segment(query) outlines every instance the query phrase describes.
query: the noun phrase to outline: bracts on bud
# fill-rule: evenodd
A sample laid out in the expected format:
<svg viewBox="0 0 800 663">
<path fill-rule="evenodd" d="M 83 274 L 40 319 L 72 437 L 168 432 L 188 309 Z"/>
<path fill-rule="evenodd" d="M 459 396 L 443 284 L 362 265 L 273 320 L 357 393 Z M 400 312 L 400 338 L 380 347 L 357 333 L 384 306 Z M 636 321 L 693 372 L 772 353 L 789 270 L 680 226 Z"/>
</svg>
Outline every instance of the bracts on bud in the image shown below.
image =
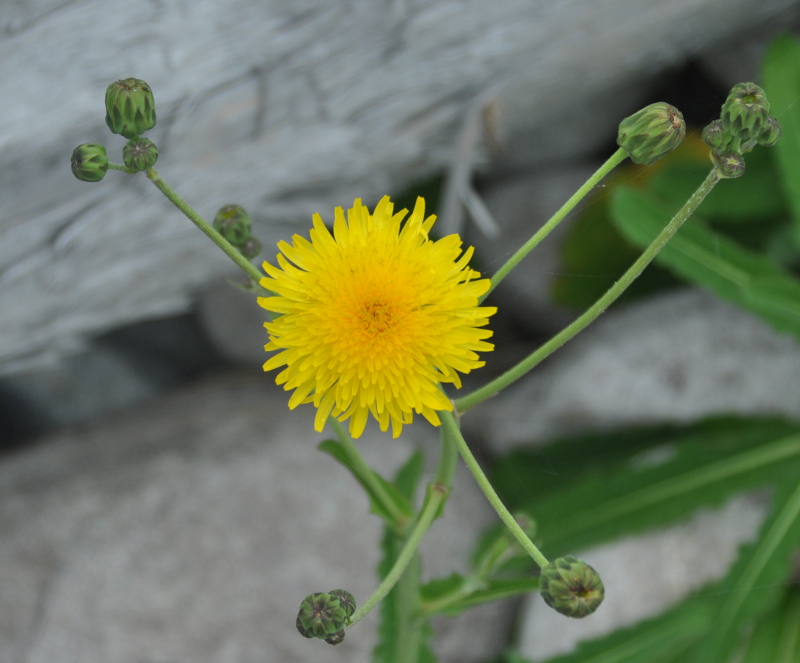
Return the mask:
<svg viewBox="0 0 800 663">
<path fill-rule="evenodd" d="M 136 137 L 129 140 L 123 148 L 123 162 L 128 169 L 138 172 L 144 171 L 154 166 L 158 158 L 158 148 L 153 142 L 146 138 L 140 137 Z"/>
<path fill-rule="evenodd" d="M 658 102 L 644 108 L 623 120 L 619 126 L 617 144 L 626 151 L 633 162 L 637 164 L 650 165 L 677 147 L 683 140 L 686 130 L 684 119 L 679 110 L 670 104 Z"/>
<path fill-rule="evenodd" d="M 582 618 L 592 613 L 598 608 L 604 597 L 604 587 L 599 575 L 594 569 L 583 561 L 572 556 L 567 556 L 557 559 L 550 563 L 542 569 L 540 579 L 540 593 L 547 604 L 561 614 L 576 618 Z"/>
<path fill-rule="evenodd" d="M 343 641 L 345 636 L 345 628 L 356 607 L 356 602 L 352 594 L 344 590 L 339 589 L 329 592 L 315 593 L 306 597 L 301 604 L 296 621 L 296 626 L 301 635 L 307 638 L 317 638 L 325 640 L 329 644 L 336 645 Z"/>
<path fill-rule="evenodd" d="M 77 146 L 74 150 L 71 156 L 71 169 L 74 176 L 81 181 L 90 182 L 98 182 L 103 179 L 108 169 L 108 161 L 106 149 L 103 145 L 94 143 L 88 143 Z"/>
<path fill-rule="evenodd" d="M 251 234 L 252 224 L 249 216 L 243 207 L 234 204 L 224 206 L 218 210 L 213 222 L 213 226 L 229 243 L 238 248 L 243 247 Z"/>
<path fill-rule="evenodd" d="M 156 122 L 155 104 L 151 89 L 147 83 L 141 80 L 133 78 L 128 78 L 114 83 L 107 88 L 105 97 L 106 115 L 106 123 L 112 132 L 130 139 L 140 135 L 155 126 Z"/>
</svg>

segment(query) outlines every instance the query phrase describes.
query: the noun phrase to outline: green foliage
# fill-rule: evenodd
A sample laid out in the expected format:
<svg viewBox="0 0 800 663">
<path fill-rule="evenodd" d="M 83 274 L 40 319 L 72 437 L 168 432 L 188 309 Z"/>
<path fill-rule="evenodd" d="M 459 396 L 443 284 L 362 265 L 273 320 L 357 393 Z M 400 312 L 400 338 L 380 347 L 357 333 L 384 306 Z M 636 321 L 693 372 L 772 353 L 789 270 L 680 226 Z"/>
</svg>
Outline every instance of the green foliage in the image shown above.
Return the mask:
<svg viewBox="0 0 800 663">
<path fill-rule="evenodd" d="M 786 589 L 780 603 L 772 610 L 765 614 L 757 621 L 744 656 L 740 663 L 762 663 L 767 661 L 771 663 L 794 663 L 800 660 L 800 587 L 795 585 Z"/>
<path fill-rule="evenodd" d="M 520 482 L 520 474 L 503 472 L 510 465 L 501 463 L 493 476 L 494 485 L 506 501 L 515 508 L 525 508 L 536 514 L 541 541 L 548 555 L 554 557 L 619 537 L 640 532 L 685 518 L 699 507 L 718 505 L 732 494 L 772 484 L 783 477 L 796 477 L 800 471 L 800 425 L 771 420 L 724 419 L 699 424 L 668 436 L 663 428 L 654 429 L 653 440 L 670 455 L 669 459 L 657 465 L 637 463 L 635 456 L 621 457 L 599 468 L 573 469 L 565 488 L 543 495 L 529 489 L 530 483 Z M 588 438 L 582 438 L 574 444 L 564 443 L 564 457 L 579 458 Z M 530 451 L 525 463 L 528 467 L 537 465 L 549 453 L 546 447 L 541 451 Z M 602 442 L 600 436 L 595 438 L 599 447 L 613 450 L 617 435 L 610 432 Z M 649 433 L 641 430 L 642 439 L 648 439 Z M 523 458 L 523 452 L 517 452 L 516 458 Z"/>
<path fill-rule="evenodd" d="M 468 608 L 484 603 L 538 591 L 539 587 L 538 578 L 528 577 L 495 578 L 477 582 L 475 578 L 455 573 L 446 578 L 433 580 L 423 585 L 421 611 L 425 616 L 436 614 L 454 616 L 459 614 Z"/>
<path fill-rule="evenodd" d="M 399 661 L 413 660 L 419 663 L 436 663 L 436 659 L 428 644 L 433 634 L 429 622 L 413 616 L 420 601 L 418 593 L 420 572 L 419 558 L 416 558 L 404 572 L 416 576 L 416 583 L 398 583 L 380 604 L 380 623 L 378 629 L 378 643 L 373 652 L 374 663 L 395 663 Z M 399 495 L 410 503 L 414 498 L 421 477 L 424 464 L 424 455 L 417 450 L 398 472 L 394 482 Z M 382 557 L 377 569 L 378 578 L 383 578 L 390 572 L 404 545 L 404 539 L 388 524 L 384 529 L 381 545 Z M 417 658 L 405 658 L 409 647 L 417 650 Z"/>
<path fill-rule="evenodd" d="M 659 255 L 656 260 L 687 280 L 711 289 L 719 296 L 757 314 L 779 331 L 787 331 L 800 338 L 800 281 L 763 255 L 743 248 L 736 243 L 709 229 L 696 215 L 680 229 Z M 651 194 L 622 187 L 613 196 L 611 210 L 616 225 L 628 239 L 640 246 L 647 246 L 663 227 L 665 222 L 662 201 Z"/>
<path fill-rule="evenodd" d="M 800 247 L 800 106 L 797 101 L 800 97 L 800 42 L 794 37 L 787 35 L 775 41 L 769 49 L 765 60 L 763 74 L 764 88 L 770 101 L 772 114 L 779 120 L 782 128 L 782 137 L 772 149 L 780 172 L 780 181 L 789 204 L 793 222 L 795 245 Z"/>
</svg>

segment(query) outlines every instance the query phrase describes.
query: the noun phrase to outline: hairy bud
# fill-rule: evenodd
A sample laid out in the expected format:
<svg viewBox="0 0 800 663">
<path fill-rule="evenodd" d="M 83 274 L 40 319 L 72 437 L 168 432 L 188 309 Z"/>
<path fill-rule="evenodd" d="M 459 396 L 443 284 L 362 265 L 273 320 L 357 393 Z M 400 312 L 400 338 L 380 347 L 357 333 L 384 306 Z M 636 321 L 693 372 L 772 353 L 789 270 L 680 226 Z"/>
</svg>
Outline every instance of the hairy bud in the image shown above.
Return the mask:
<svg viewBox="0 0 800 663">
<path fill-rule="evenodd" d="M 742 155 L 731 151 L 724 151 L 712 150 L 710 155 L 716 171 L 720 178 L 729 179 L 741 177 L 745 171 L 745 160 Z"/>
<path fill-rule="evenodd" d="M 767 147 L 775 145 L 781 136 L 782 130 L 780 125 L 777 119 L 773 117 L 769 117 L 766 125 L 756 139 L 759 145 Z"/>
<path fill-rule="evenodd" d="M 723 125 L 730 134 L 744 141 L 756 138 L 768 126 L 770 105 L 762 88 L 751 82 L 736 84 L 731 90 L 722 108 L 720 116 Z"/>
<path fill-rule="evenodd" d="M 316 593 L 307 596 L 301 604 L 296 621 L 296 626 L 301 635 L 308 638 L 320 638 L 333 645 L 338 644 L 344 640 L 345 634 L 344 628 L 350 617 L 355 612 L 356 603 L 353 595 L 346 591 L 340 589 L 329 592 Z"/>
</svg>

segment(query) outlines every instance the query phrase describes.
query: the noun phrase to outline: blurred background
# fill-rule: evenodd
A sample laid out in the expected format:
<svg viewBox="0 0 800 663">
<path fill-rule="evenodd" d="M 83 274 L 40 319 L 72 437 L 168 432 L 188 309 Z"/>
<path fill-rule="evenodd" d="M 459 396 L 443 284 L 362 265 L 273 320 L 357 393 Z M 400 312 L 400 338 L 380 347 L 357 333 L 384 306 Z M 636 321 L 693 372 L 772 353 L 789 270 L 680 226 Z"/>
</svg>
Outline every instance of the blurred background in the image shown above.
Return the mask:
<svg viewBox="0 0 800 663">
<path fill-rule="evenodd" d="M 327 220 L 359 196 L 370 206 L 387 193 L 409 208 L 418 194 L 439 217 L 438 233 L 460 232 L 476 249 L 476 268 L 489 275 L 562 204 L 614 150 L 618 122 L 648 103 L 665 100 L 682 110 L 689 130 L 665 193 L 692 191 L 708 168 L 698 132 L 713 119 L 733 83 L 762 80 L 767 49 L 779 35 L 798 34 L 800 10 L 792 0 L 550 0 L 220 1 L 127 3 L 112 1 L 13 0 L 0 10 L 0 192 L 0 660 L 109 662 L 369 660 L 375 622 L 367 621 L 335 650 L 294 633 L 295 604 L 312 591 L 343 585 L 364 599 L 373 588 L 380 524 L 361 517 L 369 507 L 345 473 L 316 452 L 310 408 L 288 412 L 285 395 L 261 369 L 266 339 L 262 314 L 233 265 L 142 177 L 110 171 L 101 183 L 78 182 L 69 171 L 69 155 L 80 142 L 104 143 L 117 163 L 125 140 L 108 132 L 104 122 L 104 89 L 117 78 L 140 77 L 154 90 L 159 124 L 147 135 L 159 146 L 158 172 L 208 221 L 226 203 L 247 208 L 266 260 L 274 260 L 276 241 L 307 232 L 313 212 Z M 664 265 L 650 269 L 634 290 L 591 331 L 463 425 L 487 462 L 521 444 L 540 444 L 555 437 L 630 425 L 684 423 L 731 412 L 800 418 L 798 338 Z M 647 169 L 627 167 L 599 188 L 496 292 L 495 344 L 486 371 L 469 377 L 468 387 L 514 363 L 579 314 L 626 268 L 639 249 L 612 221 L 607 198 L 617 186 L 648 186 Z M 437 624 L 440 660 L 489 661 L 514 641 L 531 660 L 545 660 L 582 638 L 610 631 L 666 603 L 609 610 L 582 631 L 529 625 L 530 606 L 507 600 Z M 734 202 L 728 195 L 740 182 L 722 182 L 711 216 L 730 236 L 796 274 L 799 254 L 788 239 L 788 209 L 769 157 L 753 152 L 751 187 Z M 426 540 L 426 574 L 444 574 L 467 563 L 470 547 L 494 519 L 468 476 L 462 476 L 445 517 Z M 416 445 L 436 448 L 436 432 L 422 425 L 398 442 L 372 431 L 361 446 L 376 466 L 390 473 Z M 765 513 L 758 496 L 709 519 L 720 523 L 720 560 L 753 535 Z M 674 572 L 663 600 L 678 600 L 692 588 L 682 573 Z M 674 536 L 693 541 L 710 524 L 700 520 Z M 695 566 L 706 542 L 683 561 Z"/>
</svg>

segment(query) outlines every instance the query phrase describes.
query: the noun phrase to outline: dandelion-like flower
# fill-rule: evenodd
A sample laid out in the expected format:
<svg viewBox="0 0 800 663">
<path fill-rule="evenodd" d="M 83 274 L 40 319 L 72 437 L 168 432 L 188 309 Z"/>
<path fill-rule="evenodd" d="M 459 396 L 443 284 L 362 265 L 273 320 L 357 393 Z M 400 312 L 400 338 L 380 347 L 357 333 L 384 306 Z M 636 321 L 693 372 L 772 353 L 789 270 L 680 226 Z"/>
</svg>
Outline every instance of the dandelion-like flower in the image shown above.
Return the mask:
<svg viewBox="0 0 800 663">
<path fill-rule="evenodd" d="M 277 352 L 264 365 L 264 371 L 284 367 L 275 380 L 292 393 L 289 408 L 312 402 L 317 409 L 314 428 L 321 432 L 329 415 L 349 421 L 351 436 L 361 436 L 370 412 L 385 432 L 391 421 L 394 438 L 417 412 L 434 425 L 441 424 L 437 411 L 452 411 L 452 403 L 439 387 L 442 382 L 462 386 L 458 372 L 467 373 L 484 365 L 477 353 L 492 350 L 494 346 L 484 340 L 493 333 L 484 327 L 496 308 L 479 306 L 479 297 L 488 291 L 491 282 L 469 267 L 473 247 L 462 252 L 460 236 L 454 234 L 433 242 L 428 235 L 436 216 L 425 217 L 424 200 L 419 197 L 409 218 L 403 223 L 407 210 L 394 214 L 388 195 L 379 202 L 372 215 L 358 198 L 345 217 L 342 208 L 336 208 L 333 235 L 315 213 L 309 240 L 295 234 L 291 244 L 279 242 L 278 267 L 263 263 L 267 276 L 259 283 L 276 296 L 258 298 L 261 306 L 279 315 L 265 325 L 270 337 L 265 350 Z"/>
</svg>

